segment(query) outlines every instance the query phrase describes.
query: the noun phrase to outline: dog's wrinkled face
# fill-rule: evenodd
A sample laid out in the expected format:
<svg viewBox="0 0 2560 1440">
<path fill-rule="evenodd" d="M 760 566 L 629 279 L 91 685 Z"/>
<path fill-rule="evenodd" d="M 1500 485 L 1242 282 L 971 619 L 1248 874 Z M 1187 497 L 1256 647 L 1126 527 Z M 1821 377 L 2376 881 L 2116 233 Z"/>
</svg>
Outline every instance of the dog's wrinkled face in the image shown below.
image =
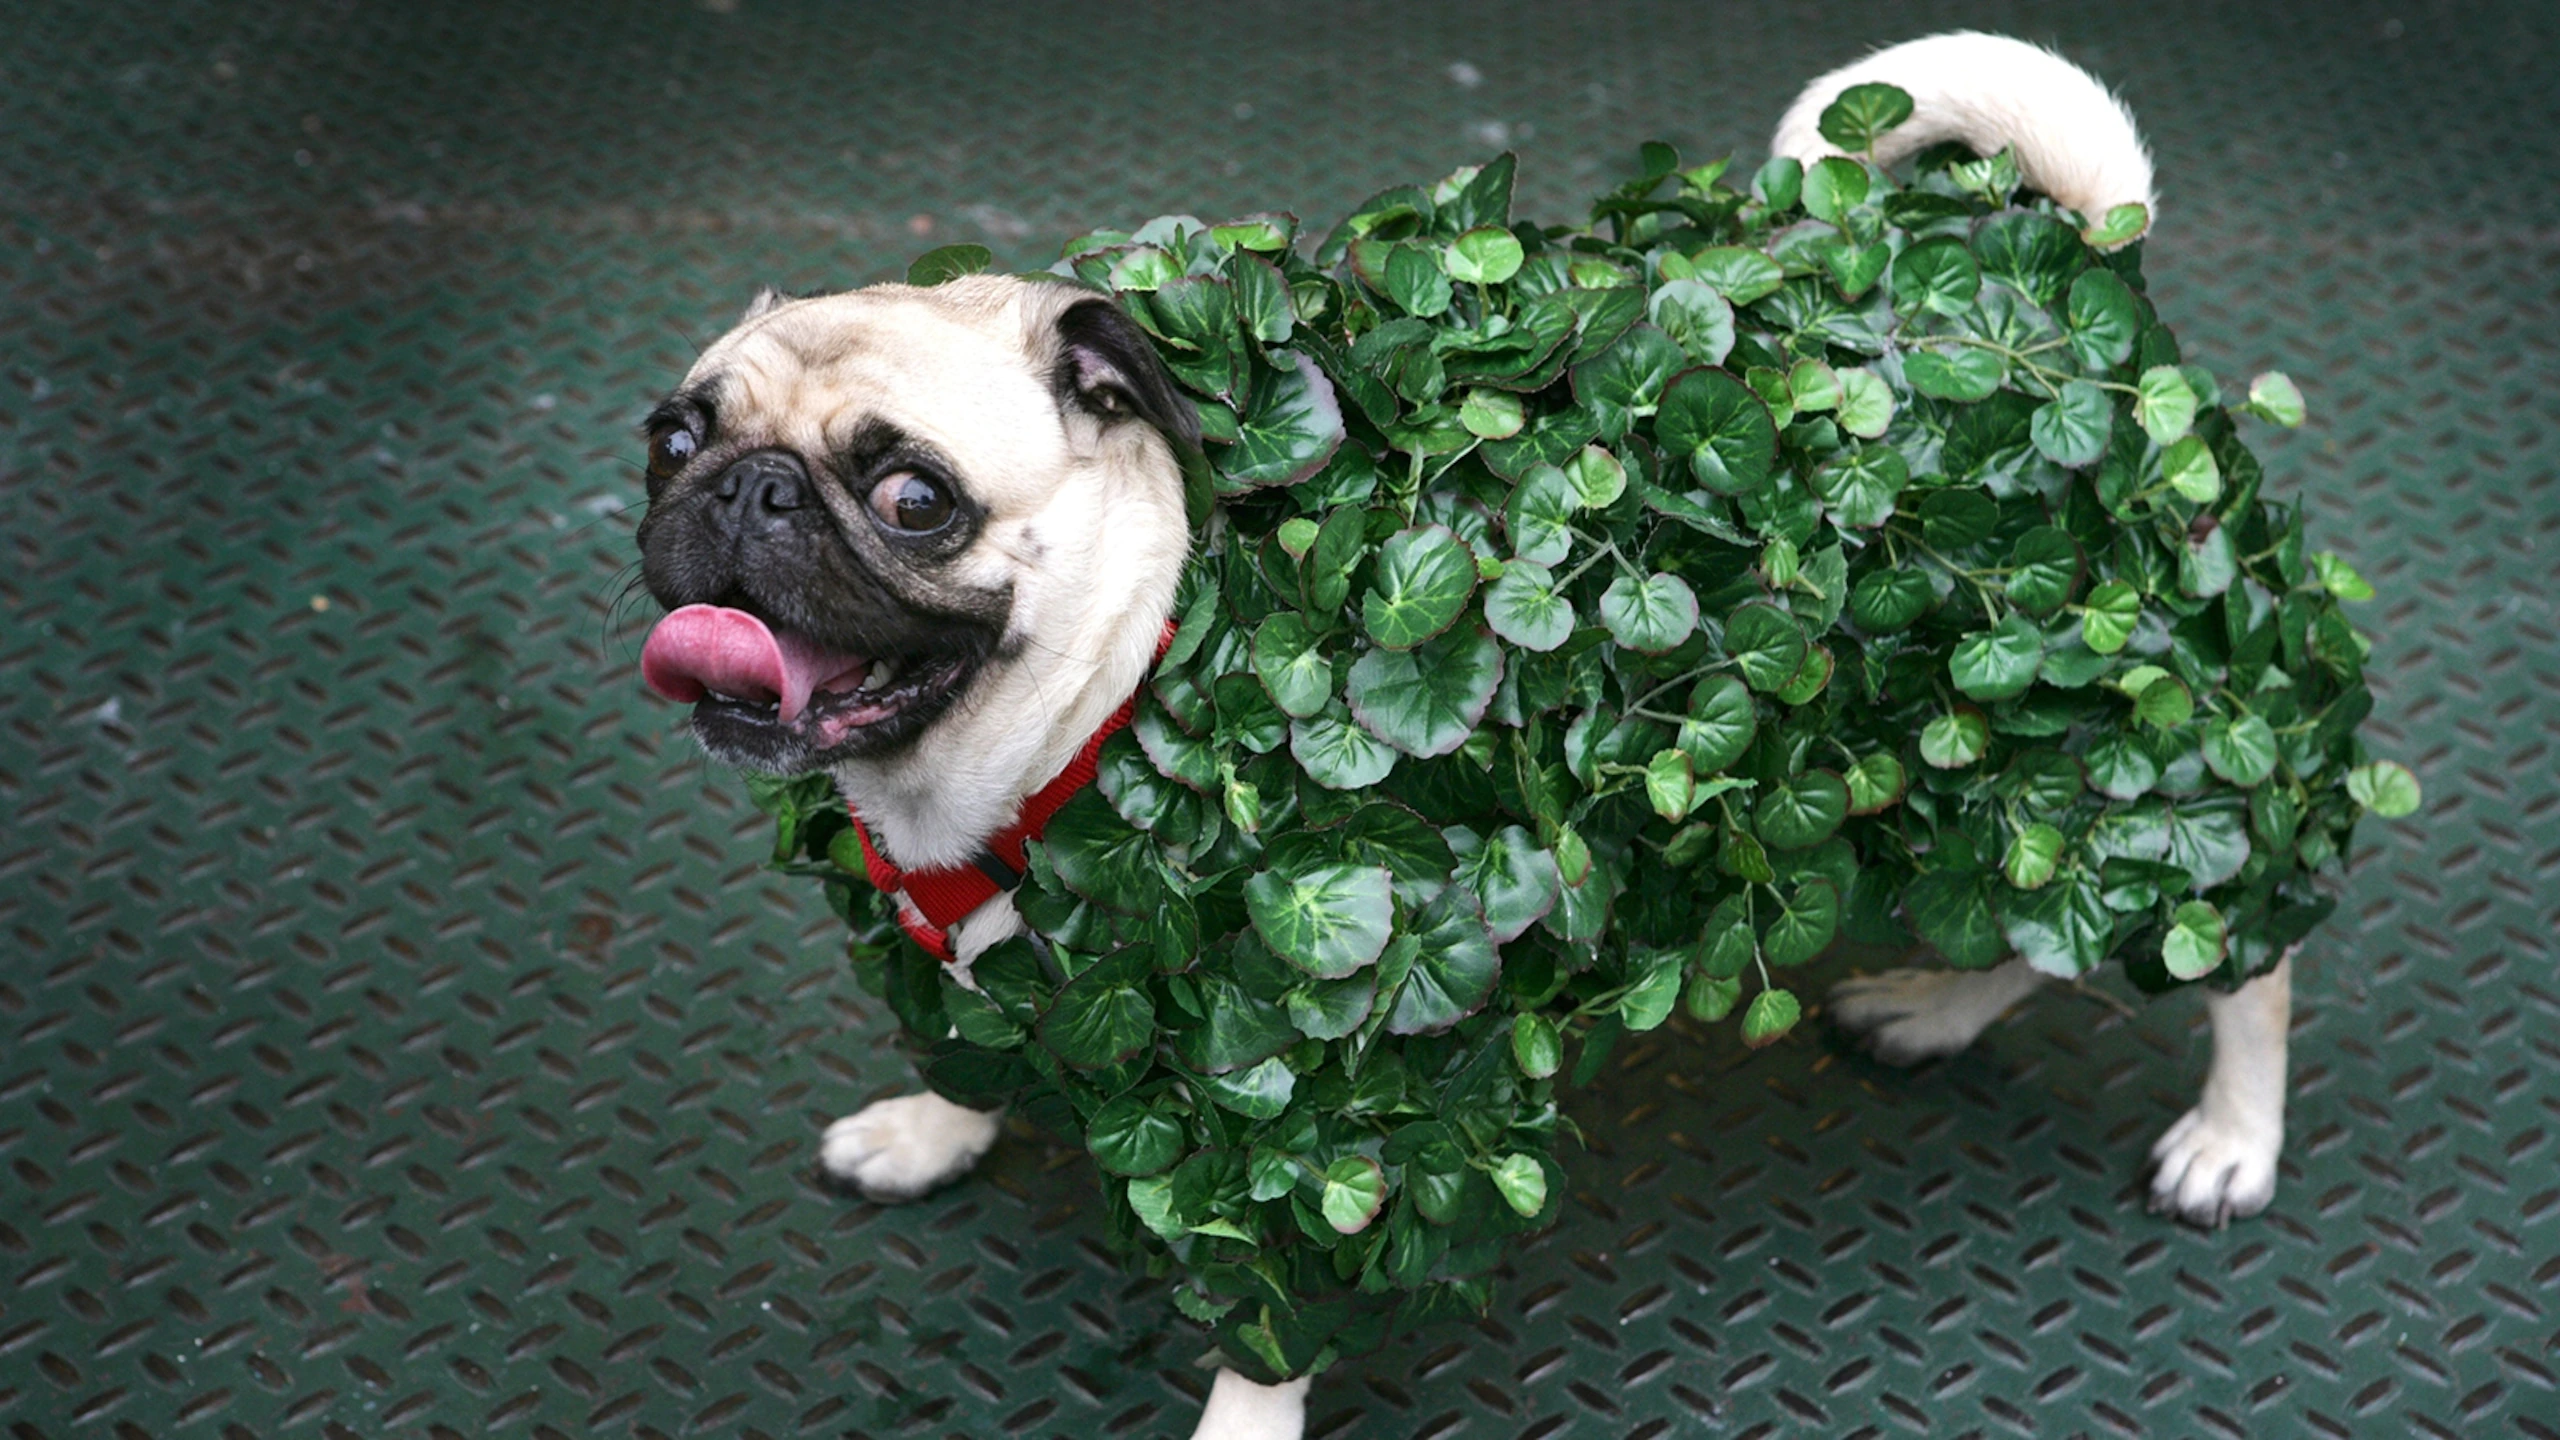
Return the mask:
<svg viewBox="0 0 2560 1440">
<path fill-rule="evenodd" d="M 762 297 L 735 329 L 709 348 L 649 421 L 648 509 L 638 531 L 646 588 L 669 612 L 644 647 L 643 676 L 661 694 L 694 703 L 693 728 L 715 758 L 746 768 L 784 775 L 915 756 L 929 736 L 970 729 L 1001 692 L 1028 687 L 1053 707 L 1071 702 L 1095 667 L 1170 584 L 1184 545 L 1178 468 L 1168 443 L 1196 444 L 1196 418 L 1170 387 L 1144 335 L 1106 301 L 1065 285 L 977 276 L 931 289 L 891 286 L 806 300 Z M 948 746 L 963 763 L 1006 748 L 993 728 L 981 741 Z"/>
</svg>

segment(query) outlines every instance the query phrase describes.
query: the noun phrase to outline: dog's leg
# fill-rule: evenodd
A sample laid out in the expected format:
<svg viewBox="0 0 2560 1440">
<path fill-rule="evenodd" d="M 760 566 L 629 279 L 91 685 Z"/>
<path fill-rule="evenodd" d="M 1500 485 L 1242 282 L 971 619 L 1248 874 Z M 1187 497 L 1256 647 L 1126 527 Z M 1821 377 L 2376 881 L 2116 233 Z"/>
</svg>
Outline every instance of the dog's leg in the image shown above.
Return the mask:
<svg viewBox="0 0 2560 1440">
<path fill-rule="evenodd" d="M 1845 980 L 1830 990 L 1826 1007 L 1831 1018 L 1887 1064 L 1910 1065 L 1963 1050 L 1996 1018 L 2044 984 L 2045 977 L 2019 958 L 1985 971 L 1906 968 Z"/>
<path fill-rule="evenodd" d="M 2154 1146 L 2150 1208 L 2211 1228 L 2258 1213 L 2272 1201 L 2283 1138 L 2291 990 L 2289 951 L 2275 968 L 2232 993 L 2207 995 L 2214 1051 L 2199 1103 L 2172 1126 Z"/>
<path fill-rule="evenodd" d="M 1306 1401 L 1311 1381 L 1304 1377 L 1274 1386 L 1258 1385 L 1232 1370 L 1220 1368 L 1192 1440 L 1299 1440 L 1303 1433 Z"/>
<path fill-rule="evenodd" d="M 828 1175 L 874 1200 L 888 1202 L 913 1200 L 967 1173 L 994 1143 L 1001 1112 L 980 1112 L 955 1104 L 930 1091 L 876 1102 L 829 1125 L 821 1138 L 820 1164 Z"/>
</svg>

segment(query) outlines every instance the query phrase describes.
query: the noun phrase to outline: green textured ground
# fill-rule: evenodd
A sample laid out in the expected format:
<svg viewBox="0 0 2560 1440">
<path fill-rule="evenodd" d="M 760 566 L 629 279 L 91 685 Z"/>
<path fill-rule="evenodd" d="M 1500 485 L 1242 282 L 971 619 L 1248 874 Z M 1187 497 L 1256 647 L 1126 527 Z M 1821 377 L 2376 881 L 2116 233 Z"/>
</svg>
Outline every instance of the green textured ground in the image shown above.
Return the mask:
<svg viewBox="0 0 2560 1440">
<path fill-rule="evenodd" d="M 1592 1132 L 1563 1226 L 1526 1250 L 1493 1318 L 1347 1363 L 1316 1399 L 1320 1435 L 2560 1436 L 2559 1122 L 2560 582 L 2560 16 L 2550 5 L 1700 6 L 887 7 L 349 3 L 13 6 L 0 66 L 0 806 L 0 1422 L 8 1436 L 1181 1435 L 1202 1388 L 1183 1335 L 1099 1253 L 1082 1160 L 1017 1138 L 973 1182 L 905 1211 L 842 1202 L 805 1178 L 818 1123 L 910 1081 L 842 967 L 817 897 L 759 873 L 760 826 L 634 682 L 638 626 L 608 607 L 630 556 L 631 422 L 762 281 L 807 288 L 889 276 L 926 245 L 980 237 L 1027 264 L 1071 231 L 1171 210 L 1336 212 L 1372 189 L 1516 146 L 1528 211 L 1560 218 L 1650 135 L 1752 158 L 1794 85 L 1870 43 L 1962 22 L 2058 41 L 2123 89 L 2154 139 L 2166 202 L 2148 268 L 2191 353 L 2232 377 L 2275 363 L 2302 378 L 2316 418 L 2270 465 L 2312 498 L 2316 532 L 2378 581 L 2375 743 L 2422 770 L 2430 809 L 2366 833 L 2352 895 L 2304 972 L 2285 1187 L 2268 1217 L 2208 1236 L 2146 1217 L 2134 1179 L 2150 1137 L 2185 1105 L 2204 1055 L 2192 998 L 2138 1012 L 2059 995 L 1961 1059 L 1905 1079 L 1807 1034 L 1760 1056 L 1675 1028 L 1634 1049 L 1575 1111 Z"/>
</svg>

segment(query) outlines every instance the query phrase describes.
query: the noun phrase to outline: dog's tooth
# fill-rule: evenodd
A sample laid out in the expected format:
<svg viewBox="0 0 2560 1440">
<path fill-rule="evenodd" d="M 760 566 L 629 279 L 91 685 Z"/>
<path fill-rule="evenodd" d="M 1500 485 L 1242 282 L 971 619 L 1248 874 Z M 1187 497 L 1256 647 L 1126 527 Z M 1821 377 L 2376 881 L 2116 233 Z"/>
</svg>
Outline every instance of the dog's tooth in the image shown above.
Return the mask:
<svg viewBox="0 0 2560 1440">
<path fill-rule="evenodd" d="M 895 680 L 897 669 L 895 662 L 884 658 L 874 663 L 864 683 L 864 688 L 877 691 L 884 689 Z"/>
</svg>

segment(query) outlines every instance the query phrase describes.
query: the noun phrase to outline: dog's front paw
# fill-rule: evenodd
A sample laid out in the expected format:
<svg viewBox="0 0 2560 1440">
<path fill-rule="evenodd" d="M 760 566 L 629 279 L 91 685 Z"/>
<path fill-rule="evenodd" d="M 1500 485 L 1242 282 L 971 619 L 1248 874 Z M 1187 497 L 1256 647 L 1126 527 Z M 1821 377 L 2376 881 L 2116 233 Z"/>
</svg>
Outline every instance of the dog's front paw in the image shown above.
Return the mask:
<svg viewBox="0 0 2560 1440">
<path fill-rule="evenodd" d="M 913 1200 L 967 1173 L 992 1145 L 998 1131 L 998 1114 L 971 1110 L 928 1092 L 880 1101 L 830 1124 L 822 1136 L 820 1162 L 825 1174 L 876 1201 L 891 1202 Z"/>
<path fill-rule="evenodd" d="M 2209 1117 L 2203 1104 L 2187 1112 L 2157 1142 L 2151 1151 L 2157 1167 L 2151 1180 L 2149 1208 L 2155 1213 L 2167 1212 L 2191 1224 L 2211 1228 L 2259 1213 L 2273 1200 L 2282 1141 L 2281 1130 L 2241 1120 Z"/>
<path fill-rule="evenodd" d="M 1221 1368 L 1215 1378 L 1210 1396 L 1191 1440 L 1302 1440 L 1305 1409 L 1311 1379 L 1303 1377 L 1269 1386 L 1258 1384 L 1233 1371 Z"/>
<path fill-rule="evenodd" d="M 1844 980 L 1830 989 L 1825 1013 L 1879 1059 L 1891 1065 L 1907 1066 L 1963 1051 L 2014 997 L 2003 996 L 1996 1005 L 1983 992 L 1988 976 L 1979 972 L 1905 968 Z"/>
</svg>

